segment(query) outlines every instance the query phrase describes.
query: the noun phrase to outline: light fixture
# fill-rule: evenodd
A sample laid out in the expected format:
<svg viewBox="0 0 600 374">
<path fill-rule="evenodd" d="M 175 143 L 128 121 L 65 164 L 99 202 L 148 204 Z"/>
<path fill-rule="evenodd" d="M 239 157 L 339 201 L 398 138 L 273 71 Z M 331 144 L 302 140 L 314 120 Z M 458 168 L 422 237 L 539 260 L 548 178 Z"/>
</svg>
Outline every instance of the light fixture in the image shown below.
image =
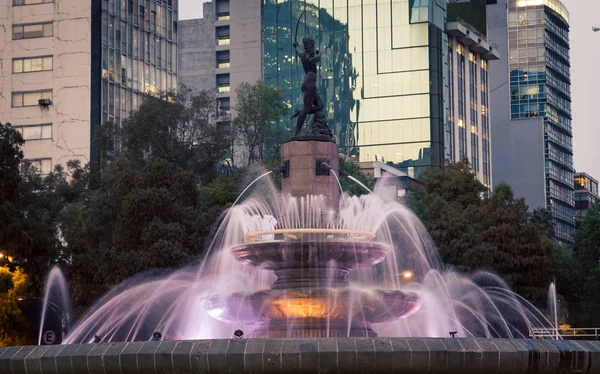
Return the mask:
<svg viewBox="0 0 600 374">
<path fill-rule="evenodd" d="M 412 279 L 414 275 L 413 271 L 407 270 L 405 271 L 401 274 L 404 279 Z"/>
</svg>

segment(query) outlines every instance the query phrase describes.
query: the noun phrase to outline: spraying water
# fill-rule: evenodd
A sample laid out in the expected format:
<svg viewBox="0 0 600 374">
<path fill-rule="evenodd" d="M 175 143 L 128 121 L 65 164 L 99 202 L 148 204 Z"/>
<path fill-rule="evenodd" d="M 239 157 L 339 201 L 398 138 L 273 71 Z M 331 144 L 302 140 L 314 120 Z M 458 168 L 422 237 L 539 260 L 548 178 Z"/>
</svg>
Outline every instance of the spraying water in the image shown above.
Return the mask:
<svg viewBox="0 0 600 374">
<path fill-rule="evenodd" d="M 409 209 L 396 202 L 386 202 L 373 194 L 358 197 L 345 195 L 336 210 L 328 210 L 323 196 L 282 197 L 265 173 L 251 183 L 265 183 L 259 194 L 256 190 L 225 213 L 205 258 L 199 266 L 192 266 L 169 273 L 140 275 L 126 281 L 109 292 L 84 314 L 63 342 L 74 343 L 147 340 L 158 330 L 166 340 L 230 338 L 235 330 L 251 331 L 262 323 L 260 317 L 281 312 L 320 316 L 323 310 L 330 314 L 349 315 L 347 308 L 354 313 L 369 313 L 368 309 L 361 309 L 364 298 L 372 300 L 380 296 L 379 288 L 417 294 L 422 302 L 419 310 L 413 309 L 405 318 L 373 324 L 372 329 L 382 337 L 447 337 L 449 332 L 456 332 L 457 337 L 482 337 L 523 338 L 530 328 L 548 328 L 552 325 L 542 313 L 510 289 L 503 280 L 488 272 L 480 272 L 467 277 L 445 267 L 425 227 Z M 262 290 L 270 290 L 276 278 L 274 272 L 241 263 L 231 250 L 250 243 L 286 242 L 296 240 L 299 235 L 316 235 L 321 231 L 325 242 L 336 235 L 344 236 L 345 246 L 370 240 L 388 252 L 376 266 L 360 267 L 360 256 L 352 257 L 356 262 L 349 276 L 350 284 L 341 290 L 351 296 L 329 305 L 300 303 L 289 297 L 277 309 L 259 310 L 252 317 L 230 307 L 210 308 L 206 306 L 219 305 L 221 295 L 233 295 L 239 303 L 248 303 Z M 310 265 L 304 271 L 328 273 L 323 268 Z M 349 319 L 346 328 L 348 335 L 354 327 Z M 408 282 L 402 275 L 408 271 L 413 276 Z M 323 336 L 330 336 L 328 320 Z M 257 257 L 249 257 L 249 261 L 264 261 Z M 336 278 L 326 278 L 327 283 L 337 282 Z"/>
<path fill-rule="evenodd" d="M 367 191 L 370 193 L 373 193 L 369 188 L 364 185 L 364 184 L 354 177 L 350 175 L 349 174 L 348 178 L 361 186 Z"/>
<path fill-rule="evenodd" d="M 69 318 L 71 310 L 71 300 L 68 285 L 64 275 L 58 266 L 54 266 L 49 273 L 46 279 L 44 290 L 42 313 L 40 319 L 40 328 L 38 338 L 38 345 L 41 345 L 42 341 L 42 335 L 45 330 L 45 321 L 49 306 L 55 306 L 56 312 L 61 314 L 63 334 L 69 329 Z"/>
<path fill-rule="evenodd" d="M 333 170 L 331 170 L 331 172 L 336 180 L 340 191 L 340 194 L 342 194 L 342 197 L 344 192 L 338 176 L 336 172 Z"/>
<path fill-rule="evenodd" d="M 554 326 L 555 338 L 557 341 L 560 337 L 559 333 L 558 314 L 558 301 L 557 297 L 555 281 L 550 284 L 548 294 L 548 307 L 550 318 L 554 318 Z"/>
</svg>

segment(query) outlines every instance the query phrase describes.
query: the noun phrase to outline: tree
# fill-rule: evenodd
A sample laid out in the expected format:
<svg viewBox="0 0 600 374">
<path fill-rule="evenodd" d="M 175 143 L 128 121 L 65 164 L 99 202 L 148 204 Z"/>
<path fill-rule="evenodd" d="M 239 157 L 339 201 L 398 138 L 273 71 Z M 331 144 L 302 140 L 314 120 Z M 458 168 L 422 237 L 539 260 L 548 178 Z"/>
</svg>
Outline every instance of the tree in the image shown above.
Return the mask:
<svg viewBox="0 0 600 374">
<path fill-rule="evenodd" d="M 484 200 L 478 218 L 482 232 L 482 241 L 489 244 L 487 253 L 482 251 L 476 253 L 472 252 L 465 253 L 464 259 L 471 269 L 484 268 L 492 269 L 502 275 L 514 289 L 523 296 L 536 300 L 544 300 L 547 296 L 547 287 L 551 279 L 549 271 L 554 268 L 554 247 L 551 239 L 546 236 L 536 223 L 531 222 L 531 217 L 524 199 L 516 199 L 510 186 L 506 184 L 496 186 L 491 197 Z"/>
<path fill-rule="evenodd" d="M 339 169 L 344 172 L 360 181 L 363 184 L 371 191 L 374 189 L 375 181 L 372 177 L 368 176 L 361 171 L 359 165 L 355 162 L 344 157 L 339 157 Z M 342 190 L 352 195 L 359 196 L 370 193 L 357 183 L 349 179 L 338 176 L 342 187 Z"/>
<path fill-rule="evenodd" d="M 184 89 L 177 93 L 164 93 L 157 96 L 146 96 L 138 109 L 125 122 L 121 131 L 122 143 L 125 150 L 131 154 L 133 160 L 143 165 L 152 158 L 162 158 L 176 167 L 188 170 L 197 175 L 201 183 L 206 183 L 217 176 L 217 167 L 224 159 L 228 151 L 228 131 L 220 126 L 216 121 L 216 98 L 207 91 L 194 95 L 188 90 Z M 104 129 L 99 132 L 102 136 L 98 137 L 106 147 L 111 145 L 111 136 L 117 132 L 112 129 L 110 124 L 106 124 Z"/>
<path fill-rule="evenodd" d="M 233 141 L 237 146 L 236 154 L 242 154 L 248 165 L 265 160 L 265 149 L 276 148 L 274 144 L 279 144 L 283 135 L 282 130 L 276 123 L 287 113 L 288 109 L 278 89 L 271 85 L 266 85 L 261 80 L 253 84 L 243 83 L 236 88 L 237 103 L 235 107 L 235 117 L 232 122 Z"/>
<path fill-rule="evenodd" d="M 4 125 L 0 122 L 0 203 L 7 202 L 16 202 L 19 197 L 19 186 L 21 182 L 20 170 L 20 166 L 23 159 L 23 153 L 21 149 L 24 141 L 20 133 L 9 124 Z"/>
<path fill-rule="evenodd" d="M 69 261 L 66 269 L 73 288 L 73 295 L 77 305 L 85 306 L 112 287 L 129 277 L 141 272 L 159 268 L 177 268 L 203 255 L 205 246 L 212 224 L 224 209 L 219 204 L 227 205 L 226 193 L 218 205 L 206 197 L 205 189 L 214 189 L 219 178 L 200 188 L 193 173 L 182 169 L 161 158 L 154 158 L 142 167 L 126 154 L 120 154 L 102 171 L 99 188 L 80 194 L 81 198 L 69 203 L 60 216 L 63 236 L 68 245 L 65 249 Z M 77 183 L 71 182 L 71 188 L 77 188 Z"/>
<path fill-rule="evenodd" d="M 447 162 L 442 169 L 428 170 L 421 175 L 422 186 L 418 186 L 409 197 L 408 204 L 424 222 L 439 250 L 444 262 L 454 266 L 460 271 L 469 272 L 481 269 L 496 272 L 510 283 L 515 291 L 524 296 L 540 300 L 546 297 L 547 286 L 550 280 L 548 271 L 554 267 L 554 255 L 552 242 L 544 233 L 529 213 L 524 199 L 515 199 L 510 186 L 503 184 L 496 187 L 490 198 L 481 198 L 486 189 L 476 178 L 467 161 L 458 162 Z"/>
<path fill-rule="evenodd" d="M 22 314 L 19 305 L 19 297 L 25 293 L 27 286 L 27 277 L 21 269 L 17 267 L 13 272 L 7 266 L 0 267 L 0 347 L 23 345 L 27 343 L 28 322 Z"/>
<path fill-rule="evenodd" d="M 15 259 L 31 277 L 33 289 L 39 289 L 41 285 L 43 276 L 51 264 L 56 262 L 61 245 L 58 239 L 55 219 L 61 208 L 60 202 L 54 199 L 54 195 L 52 183 L 45 183 L 43 178 L 31 167 L 24 161 L 21 147 L 24 142 L 20 134 L 9 125 L 0 125 L 0 187 L 0 246 L 4 255 Z"/>
<path fill-rule="evenodd" d="M 565 256 L 567 261 L 569 274 L 564 277 L 563 284 L 558 283 L 562 293 L 568 295 L 575 300 L 575 306 L 573 311 L 577 319 L 580 324 L 597 324 L 599 321 L 597 312 L 600 307 L 600 203 L 596 202 L 587 212 L 582 221 L 576 233 L 575 242 L 575 249 L 573 255 Z"/>
</svg>

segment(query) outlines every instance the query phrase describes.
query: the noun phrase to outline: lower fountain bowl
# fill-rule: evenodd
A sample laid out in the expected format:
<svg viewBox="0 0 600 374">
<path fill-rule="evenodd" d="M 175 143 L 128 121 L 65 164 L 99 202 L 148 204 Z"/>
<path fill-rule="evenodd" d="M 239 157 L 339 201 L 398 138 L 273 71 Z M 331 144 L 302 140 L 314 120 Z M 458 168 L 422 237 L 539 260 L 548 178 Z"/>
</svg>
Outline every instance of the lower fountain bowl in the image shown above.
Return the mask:
<svg viewBox="0 0 600 374">
<path fill-rule="evenodd" d="M 421 307 L 421 299 L 414 293 L 405 293 L 399 290 L 390 291 L 378 289 L 366 290 L 351 287 L 330 289 L 318 289 L 305 291 L 285 289 L 281 290 L 276 289 L 261 291 L 249 294 L 236 293 L 223 297 L 218 295 L 211 298 L 203 300 L 202 304 L 211 316 L 226 322 L 262 325 L 267 325 L 275 321 L 286 321 L 285 326 L 302 324 L 304 320 L 313 323 L 330 323 L 334 321 L 340 321 L 348 326 L 348 321 L 360 325 L 391 321 L 411 315 Z"/>
</svg>

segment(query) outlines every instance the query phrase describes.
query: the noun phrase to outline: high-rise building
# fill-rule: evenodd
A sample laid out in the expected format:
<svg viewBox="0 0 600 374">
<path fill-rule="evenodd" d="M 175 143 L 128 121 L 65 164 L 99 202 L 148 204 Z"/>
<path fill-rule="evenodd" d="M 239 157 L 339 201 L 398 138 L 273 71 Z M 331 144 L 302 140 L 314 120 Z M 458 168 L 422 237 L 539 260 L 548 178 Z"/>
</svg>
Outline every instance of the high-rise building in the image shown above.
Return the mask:
<svg viewBox="0 0 600 374">
<path fill-rule="evenodd" d="M 599 201 L 599 187 L 598 180 L 583 172 L 579 172 L 574 174 L 575 218 L 577 226 L 578 226 L 590 207 Z"/>
<path fill-rule="evenodd" d="M 261 17 L 262 0 L 217 0 L 203 4 L 203 17 L 199 19 L 182 20 L 179 24 L 179 74 L 181 86 L 185 86 L 195 92 L 214 89 L 217 93 L 217 107 L 221 115 L 229 116 L 231 108 L 235 106 L 235 90 L 242 82 L 253 83 L 262 79 L 262 21 Z"/>
<path fill-rule="evenodd" d="M 488 68 L 488 61 L 499 59 L 499 52 L 486 41 L 486 36 L 460 18 L 447 24 L 448 39 L 449 93 L 449 112 L 446 130 L 446 158 L 452 160 L 468 159 L 474 172 L 482 183 L 491 190 L 492 186 L 492 173 L 490 120 L 489 116 L 490 110 Z"/>
<path fill-rule="evenodd" d="M 571 118 L 569 43 L 569 12 L 559 0 L 488 0 L 487 11 L 488 35 L 491 41 L 498 44 L 502 60 L 490 62 L 490 86 L 491 100 L 495 106 L 492 112 L 493 178 L 496 183 L 504 181 L 511 184 L 517 197 L 524 197 L 531 208 L 546 207 L 552 212 L 556 240 L 569 245 L 574 241 L 575 221 L 573 179 L 573 156 Z"/>
<path fill-rule="evenodd" d="M 138 106 L 143 94 L 177 88 L 177 0 L 0 0 L 0 26 L 5 32 L 0 33 L 0 55 L 2 70 L 0 74 L 0 121 L 11 123 L 21 131 L 25 139 L 24 154 L 43 174 L 50 172 L 55 165 L 63 164 L 72 159 L 78 159 L 85 163 L 92 159 L 94 127 L 105 121 L 112 121 L 118 124 Z"/>
</svg>

